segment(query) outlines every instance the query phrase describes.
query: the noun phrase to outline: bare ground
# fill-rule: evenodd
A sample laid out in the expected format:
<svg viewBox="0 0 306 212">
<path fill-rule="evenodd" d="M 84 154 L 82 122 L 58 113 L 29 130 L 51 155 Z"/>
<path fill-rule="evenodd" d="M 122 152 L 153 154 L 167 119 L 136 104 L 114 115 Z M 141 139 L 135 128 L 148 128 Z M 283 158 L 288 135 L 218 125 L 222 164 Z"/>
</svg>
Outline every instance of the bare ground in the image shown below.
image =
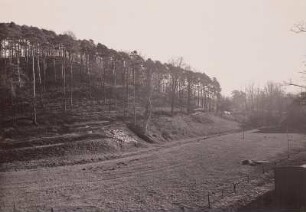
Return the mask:
<svg viewBox="0 0 306 212">
<path fill-rule="evenodd" d="M 263 166 L 245 166 L 240 164 L 243 159 L 264 160 L 275 162 L 287 157 L 288 141 L 286 134 L 276 133 L 261 133 L 247 132 L 243 141 L 241 133 L 237 133 L 209 138 L 203 138 L 184 140 L 174 143 L 157 144 L 136 153 L 124 153 L 117 159 L 82 164 L 53 167 L 43 167 L 14 171 L 6 171 L 0 172 L 0 211 L 13 211 L 15 205 L 16 211 L 52 211 L 79 211 L 169 211 L 203 211 L 208 210 L 207 195 L 210 191 L 211 208 L 227 208 L 242 205 L 273 188 L 271 170 L 272 165 L 279 165 L 273 163 Z M 306 153 L 306 140 L 305 135 L 295 134 L 289 134 L 290 146 L 290 156 L 289 160 L 296 161 L 295 158 L 299 158 L 298 163 L 305 163 Z M 236 187 L 236 194 L 233 189 L 233 183 L 239 183 Z M 250 179 L 248 182 L 247 175 Z"/>
<path fill-rule="evenodd" d="M 42 167 L 51 167 L 101 161 L 120 157 L 127 152 L 137 152 L 152 146 L 152 142 L 156 145 L 171 141 L 171 146 L 176 144 L 178 140 L 203 136 L 205 137 L 222 133 L 234 132 L 239 130 L 239 124 L 208 113 L 196 113 L 189 115 L 179 113 L 173 116 L 168 113 L 163 111 L 164 114 L 154 116 L 149 128 L 147 137 L 142 139 L 142 131 L 138 138 L 139 129 L 129 128 L 127 124 L 121 121 L 109 120 L 103 115 L 96 117 L 96 120 L 87 120 L 93 117 L 87 114 L 85 119 L 83 116 L 76 118 L 74 113 L 68 115 L 63 113 L 63 119 L 58 116 L 46 118 L 42 120 L 53 120 L 53 124 L 42 124 L 36 127 L 28 124 L 5 128 L 1 136 L 0 131 L 0 171 L 15 170 Z M 141 124 L 141 120 L 137 120 Z"/>
</svg>

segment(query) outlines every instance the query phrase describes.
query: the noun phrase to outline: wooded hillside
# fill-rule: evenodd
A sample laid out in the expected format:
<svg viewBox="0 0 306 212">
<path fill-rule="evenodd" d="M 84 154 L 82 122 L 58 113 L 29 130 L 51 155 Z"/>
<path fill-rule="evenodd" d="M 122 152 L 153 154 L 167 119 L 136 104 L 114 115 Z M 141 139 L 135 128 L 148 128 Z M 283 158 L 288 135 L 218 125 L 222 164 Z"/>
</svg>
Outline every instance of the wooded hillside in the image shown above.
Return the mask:
<svg viewBox="0 0 306 212">
<path fill-rule="evenodd" d="M 115 51 L 100 43 L 96 44 L 93 40 L 77 40 L 73 33 L 57 34 L 52 31 L 30 26 L 20 26 L 13 23 L 0 23 L 0 100 L 1 120 L 9 120 L 13 122 L 20 118 L 31 118 L 34 124 L 39 124 L 39 114 L 61 112 L 68 112 L 81 102 L 85 101 L 104 106 L 104 113 L 111 113 L 115 111 L 117 115 L 136 124 L 139 116 L 145 121 L 144 125 L 147 125 L 152 113 L 152 108 L 162 107 L 167 108 L 172 115 L 175 111 L 190 112 L 196 108 L 201 108 L 205 111 L 216 111 L 221 89 L 217 80 L 208 76 L 202 72 L 194 72 L 186 65 L 182 65 L 182 59 L 166 64 L 150 59 L 144 59 L 134 51 L 130 53 Z"/>
</svg>

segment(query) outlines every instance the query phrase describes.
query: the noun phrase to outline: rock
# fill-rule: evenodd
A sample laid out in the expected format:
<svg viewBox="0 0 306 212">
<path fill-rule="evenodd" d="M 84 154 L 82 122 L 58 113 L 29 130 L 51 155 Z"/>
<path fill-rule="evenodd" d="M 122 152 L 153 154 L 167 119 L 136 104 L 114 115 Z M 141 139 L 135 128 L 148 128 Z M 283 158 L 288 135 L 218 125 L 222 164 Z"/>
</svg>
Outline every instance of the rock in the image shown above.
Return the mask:
<svg viewBox="0 0 306 212">
<path fill-rule="evenodd" d="M 242 163 L 242 165 L 249 165 L 253 166 L 260 165 L 266 163 L 270 163 L 267 161 L 263 161 L 249 160 L 244 160 L 240 163 Z"/>
<path fill-rule="evenodd" d="M 251 165 L 252 164 L 252 160 L 244 160 L 240 163 L 242 163 L 242 165 Z"/>
</svg>

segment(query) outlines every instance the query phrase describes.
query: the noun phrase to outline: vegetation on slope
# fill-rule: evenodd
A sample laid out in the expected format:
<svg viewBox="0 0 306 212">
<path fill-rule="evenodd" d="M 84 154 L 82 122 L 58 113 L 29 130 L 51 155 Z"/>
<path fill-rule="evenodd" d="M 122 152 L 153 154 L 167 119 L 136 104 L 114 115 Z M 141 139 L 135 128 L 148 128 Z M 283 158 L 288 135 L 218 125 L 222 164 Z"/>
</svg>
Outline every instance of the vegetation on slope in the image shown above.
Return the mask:
<svg viewBox="0 0 306 212">
<path fill-rule="evenodd" d="M 182 59 L 175 60 L 169 64 L 162 64 L 161 62 L 143 58 L 134 51 L 130 54 L 113 50 L 100 43 L 95 44 L 93 40 L 77 40 L 71 32 L 58 35 L 52 31 L 26 26 L 20 26 L 13 23 L 0 23 L 0 94 L 1 102 L 0 106 L 2 122 L 7 120 L 16 125 L 20 119 L 31 119 L 36 126 L 44 121 L 41 117 L 47 114 L 76 113 L 82 111 L 82 103 L 87 102 L 101 105 L 100 110 L 106 116 L 120 118 L 140 127 L 146 132 L 152 115 L 152 108 L 158 106 L 168 107 L 172 115 L 177 108 L 190 114 L 194 108 L 200 107 L 207 111 L 216 111 L 221 89 L 217 80 L 208 76 L 204 73 L 191 71 L 190 67 L 182 64 Z"/>
</svg>

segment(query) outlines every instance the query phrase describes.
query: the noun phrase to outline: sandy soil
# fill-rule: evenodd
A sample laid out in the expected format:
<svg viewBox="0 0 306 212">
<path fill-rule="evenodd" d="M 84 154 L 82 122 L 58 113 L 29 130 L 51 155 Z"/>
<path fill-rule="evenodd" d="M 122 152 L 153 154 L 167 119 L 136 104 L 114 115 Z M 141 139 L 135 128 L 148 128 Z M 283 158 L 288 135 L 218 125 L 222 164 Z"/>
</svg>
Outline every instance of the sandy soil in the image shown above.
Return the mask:
<svg viewBox="0 0 306 212">
<path fill-rule="evenodd" d="M 170 143 L 160 144 L 149 148 L 136 154 L 128 154 L 116 159 L 105 161 L 68 166 L 0 172 L 0 211 L 29 211 L 55 211 L 154 211 L 158 210 L 163 211 L 173 210 L 190 211 L 203 211 L 208 210 L 207 195 L 210 191 L 211 208 L 225 208 L 231 205 L 240 204 L 265 192 L 271 188 L 271 167 L 274 163 L 264 165 L 264 174 L 261 166 L 249 166 L 241 165 L 241 161 L 245 159 L 276 161 L 287 156 L 288 142 L 286 134 L 274 133 L 263 133 L 247 132 L 243 141 L 241 133 L 237 133 L 209 138 L 191 139 L 179 142 L 174 145 Z M 306 159 L 306 135 L 289 134 L 291 159 L 299 155 Z M 238 182 L 235 193 L 232 186 Z M 249 175 L 250 181 L 246 180 Z"/>
</svg>

